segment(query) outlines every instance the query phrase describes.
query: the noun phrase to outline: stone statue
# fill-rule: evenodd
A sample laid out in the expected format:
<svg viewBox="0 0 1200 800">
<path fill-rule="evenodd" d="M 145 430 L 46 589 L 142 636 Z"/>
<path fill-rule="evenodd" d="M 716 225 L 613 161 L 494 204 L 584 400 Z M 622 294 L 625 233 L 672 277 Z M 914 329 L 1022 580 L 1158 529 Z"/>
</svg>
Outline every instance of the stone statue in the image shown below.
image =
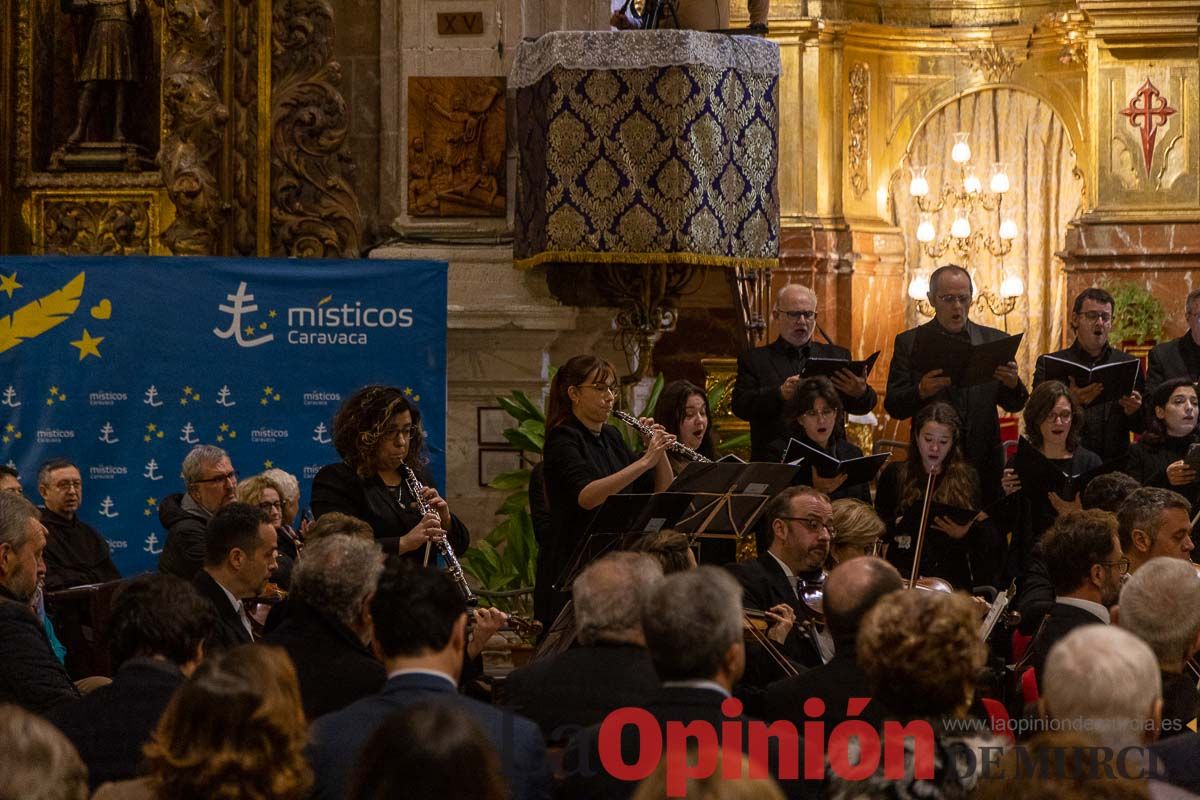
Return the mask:
<svg viewBox="0 0 1200 800">
<path fill-rule="evenodd" d="M 92 116 L 97 109 L 97 98 L 102 88 L 111 88 L 114 98 L 111 125 L 111 142 L 125 143 L 124 125 L 125 111 L 131 87 L 139 82 L 139 66 L 134 37 L 134 23 L 140 10 L 138 0 L 61 0 L 64 12 L 91 15 L 91 26 L 86 49 L 76 81 L 80 88 L 76 126 L 67 139 L 67 148 L 76 147 L 82 142 Z"/>
</svg>

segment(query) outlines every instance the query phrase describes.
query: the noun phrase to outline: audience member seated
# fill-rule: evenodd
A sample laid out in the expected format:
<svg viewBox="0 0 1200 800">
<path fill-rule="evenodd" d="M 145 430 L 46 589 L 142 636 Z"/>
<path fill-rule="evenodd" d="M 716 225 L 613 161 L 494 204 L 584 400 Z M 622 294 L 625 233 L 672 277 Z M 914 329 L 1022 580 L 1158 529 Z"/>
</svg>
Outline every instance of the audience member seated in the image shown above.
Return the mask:
<svg viewBox="0 0 1200 800">
<path fill-rule="evenodd" d="M 267 643 L 284 647 L 296 668 L 305 713 L 310 720 L 343 708 L 356 700 L 377 693 L 387 679 L 386 670 L 370 651 L 371 629 L 370 605 L 382 568 L 382 552 L 371 536 L 365 541 L 340 534 L 322 538 L 305 548 L 304 555 L 294 571 L 287 616 L 280 626 L 265 637 Z"/>
<path fill-rule="evenodd" d="M 282 509 L 282 526 L 287 534 L 302 544 L 306 539 L 306 527 L 310 524 L 309 520 L 302 520 L 299 531 L 294 527 L 297 518 L 300 514 L 299 502 L 300 498 L 300 489 L 299 482 L 296 476 L 282 469 L 276 467 L 265 470 L 261 474 L 276 484 L 281 491 Z"/>
<path fill-rule="evenodd" d="M 1184 459 L 1191 445 L 1200 441 L 1197 425 L 1200 409 L 1197 398 L 1197 387 L 1188 378 L 1175 378 L 1160 384 L 1151 395 L 1146 431 L 1138 442 L 1130 446 L 1126 471 L 1144 485 L 1170 489 L 1180 493 L 1194 506 L 1200 497 L 1200 485 L 1196 471 L 1188 465 Z"/>
<path fill-rule="evenodd" d="M 1142 487 L 1131 493 L 1118 511 L 1119 531 L 1122 550 L 1130 562 L 1130 571 L 1134 572 L 1149 560 L 1160 556 L 1190 560 L 1194 545 L 1191 535 L 1190 505 L 1186 498 L 1171 490 L 1153 487 Z"/>
<path fill-rule="evenodd" d="M 283 488 L 263 473 L 243 480 L 237 487 L 237 500 L 259 508 L 267 514 L 277 533 L 278 565 L 270 580 L 284 591 L 289 589 L 291 576 L 298 553 L 299 540 L 292 528 L 284 526 L 283 505 Z"/>
<path fill-rule="evenodd" d="M 1082 510 L 1096 509 L 1116 514 L 1127 497 L 1141 485 L 1136 479 L 1124 472 L 1119 471 L 1104 474 L 1093 478 L 1083 490 L 1080 495 Z"/>
<path fill-rule="evenodd" d="M 687 778 L 682 796 L 707 800 L 784 800 L 785 796 L 776 781 L 769 776 L 761 778 L 750 777 L 750 763 L 748 758 L 743 757 L 739 763 L 735 762 L 736 775 L 726 775 L 724 763 L 719 763 L 711 776 L 704 778 Z M 667 763 L 665 758 L 655 771 L 639 785 L 631 800 L 661 800 L 669 796 L 667 782 Z M 688 749 L 689 764 L 700 755 L 695 747 Z"/>
<path fill-rule="evenodd" d="M 253 626 L 244 602 L 259 595 L 276 565 L 276 532 L 265 512 L 243 503 L 232 503 L 220 509 L 208 522 L 204 566 L 194 577 L 193 584 L 200 594 L 212 603 L 216 611 L 216 624 L 212 636 L 206 643 L 206 652 L 213 652 L 252 642 L 254 638 Z"/>
<path fill-rule="evenodd" d="M 654 558 L 660 565 L 664 575 L 696 568 L 698 564 L 693 552 L 689 546 L 689 538 L 687 534 L 668 529 L 644 535 L 631 545 L 630 549 L 635 552 L 644 553 Z"/>
<path fill-rule="evenodd" d="M 191 580 L 202 567 L 205 557 L 205 541 L 208 522 L 217 511 L 236 500 L 237 474 L 225 450 L 209 445 L 196 445 L 183 460 L 182 471 L 186 492 L 167 495 L 159 502 L 159 520 L 166 532 L 166 539 L 158 561 L 160 571 Z"/>
<path fill-rule="evenodd" d="M 1095 739 L 1082 731 L 1044 732 L 1005 754 L 980 782 L 973 800 L 1149 800 L 1150 795 L 1144 781 L 1104 768 L 1102 760 L 1108 758 Z"/>
<path fill-rule="evenodd" d="M 508 794 L 495 747 L 469 713 L 454 705 L 443 703 L 417 703 L 387 717 L 368 740 L 358 761 L 349 800 L 394 800 L 402 797 L 406 800 L 506 800 Z"/>
<path fill-rule="evenodd" d="M 388 680 L 381 692 L 317 720 L 313 725 L 310 758 L 315 774 L 315 800 L 342 800 L 351 788 L 354 765 L 375 730 L 393 713 L 420 702 L 436 702 L 458 706 L 471 715 L 505 759 L 501 767 L 513 800 L 550 797 L 550 779 L 542 736 L 534 723 L 456 693 L 466 642 L 466 606 L 461 592 L 448 575 L 392 558 L 385 569 L 371 603 L 375 645 L 388 671 Z"/>
<path fill-rule="evenodd" d="M 826 563 L 826 568 L 831 570 L 839 564 L 853 558 L 876 555 L 882 538 L 886 532 L 886 526 L 869 502 L 851 498 L 845 498 L 832 501 L 833 525 L 830 553 Z"/>
<path fill-rule="evenodd" d="M 87 800 L 89 794 L 87 782 L 87 769 L 69 741 L 52 725 L 43 719 L 16 706 L 0 703 L 0 800 Z"/>
<path fill-rule="evenodd" d="M 46 566 L 45 591 L 50 592 L 86 584 L 99 583 L 121 579 L 121 574 L 111 560 L 109 545 L 96 529 L 81 521 L 77 516 L 82 500 L 82 485 L 80 471 L 70 460 L 60 458 L 46 462 L 38 471 L 38 489 L 44 501 L 40 517 L 47 530 L 47 543 L 44 555 Z"/>
<path fill-rule="evenodd" d="M 121 587 L 113 599 L 112 615 L 108 631 L 108 643 L 116 670 L 112 683 L 92 691 L 77 702 L 60 705 L 46 716 L 72 741 L 88 768 L 89 785 L 93 789 L 105 782 L 133 779 L 138 774 L 143 745 L 148 742 L 173 693 L 203 660 L 203 644 L 216 622 L 210 605 L 186 582 L 174 576 L 150 574 L 137 577 Z"/>
<path fill-rule="evenodd" d="M 741 592 L 736 582 L 724 570 L 702 565 L 696 569 L 667 576 L 651 591 L 642 611 L 642 625 L 650 655 L 662 685 L 656 697 L 643 707 L 658 723 L 662 734 L 669 722 L 709 724 L 721 734 L 725 748 L 736 748 L 746 755 L 749 741 L 740 704 L 730 694 L 746 668 Z M 622 799 L 630 797 L 637 785 L 611 775 L 602 765 L 599 744 L 601 726 L 595 725 L 580 733 L 565 753 L 563 765 L 568 775 L 564 795 L 577 800 L 591 798 Z M 626 725 L 620 729 L 620 755 L 625 765 L 639 761 L 641 726 Z M 815 796 L 816 785 L 790 780 L 784 785 L 790 796 Z M 771 775 L 779 776 L 777 752 L 769 755 Z M 729 738 L 728 727 L 740 720 L 740 739 Z M 798 742 L 798 752 L 803 752 L 803 742 Z"/>
<path fill-rule="evenodd" d="M 345 535 L 354 538 L 369 541 L 374 541 L 374 532 L 370 525 L 366 522 L 350 515 L 339 512 L 327 512 L 309 526 L 305 538 L 306 544 L 312 544 L 324 538 L 335 535 Z"/>
<path fill-rule="evenodd" d="M 0 491 L 12 492 L 18 494 L 23 494 L 23 491 L 19 473 L 16 469 L 5 464 L 0 464 Z"/>
<path fill-rule="evenodd" d="M 1050 578 L 1055 590 L 1055 602 L 1030 645 L 1028 665 L 1033 668 L 1039 687 L 1043 665 L 1052 646 L 1076 628 L 1087 624 L 1110 624 L 1110 608 L 1118 602 L 1122 578 L 1129 571 L 1130 562 L 1123 554 L 1117 537 L 1116 520 L 1107 512 L 1092 510 L 1070 512 L 1059 517 L 1042 540 L 1043 555 Z"/>
<path fill-rule="evenodd" d="M 562 744 L 580 729 L 600 722 L 613 710 L 627 706 L 644 706 L 658 690 L 659 682 L 646 648 L 641 623 L 641 610 L 647 596 L 662 577 L 662 567 L 648 555 L 618 551 L 605 556 L 588 566 L 573 583 L 572 595 L 578 646 L 511 672 L 504 684 L 507 707 L 537 722 L 549 745 Z"/>
<path fill-rule="evenodd" d="M 879 558 L 867 556 L 852 559 L 837 566 L 829 575 L 825 583 L 823 608 L 829 631 L 835 644 L 835 654 L 830 663 L 770 685 L 764 703 L 767 719 L 788 719 L 799 727 L 807 720 L 819 718 L 824 722 L 826 734 L 846 718 L 849 699 L 870 697 L 870 687 L 858 660 L 855 643 L 862 620 L 883 596 L 904 588 L 904 581 L 894 566 Z M 881 703 L 873 702 L 860 717 L 874 723 L 883 721 L 883 709 Z M 824 703 L 825 713 L 813 715 L 805 711 L 805 702 L 810 698 L 818 698 Z"/>
<path fill-rule="evenodd" d="M 1156 558 L 1148 562 L 1129 578 L 1120 592 L 1119 624 L 1148 644 L 1158 660 L 1162 682 L 1162 739 L 1186 732 L 1186 726 L 1200 715 L 1200 693 L 1197 689 L 1195 675 L 1184 667 L 1200 646 L 1200 581 L 1193 566 L 1178 559 Z"/>
<path fill-rule="evenodd" d="M 14 703 L 35 713 L 44 714 L 58 703 L 78 698 L 79 694 L 64 667 L 55 656 L 43 627 L 29 605 L 45 573 L 43 551 L 46 545 L 46 531 L 36 507 L 22 496 L 11 492 L 0 492 L 0 703 Z"/>
<path fill-rule="evenodd" d="M 306 732 L 295 673 L 286 655 L 276 647 L 242 646 L 206 660 L 174 695 L 145 750 L 148 772 L 145 778 L 102 785 L 92 800 L 166 800 L 170 798 L 228 798 L 232 800 L 303 800 L 311 787 L 311 772 L 303 756 Z"/>
<path fill-rule="evenodd" d="M 875 800 L 916 797 L 935 798 L 963 798 L 973 790 L 982 766 L 981 747 L 997 748 L 1000 742 L 987 734 L 969 734 L 946 723 L 950 719 L 964 720 L 974 692 L 976 678 L 986 659 L 986 650 L 978 635 L 979 618 L 974 602 L 964 594 L 904 589 L 879 600 L 863 620 L 857 640 L 857 658 L 871 688 L 871 702 L 880 702 L 890 718 L 904 723 L 929 722 L 935 739 L 932 778 L 918 777 L 912 768 L 916 745 L 911 735 L 904 738 L 905 777 L 885 777 L 884 763 L 895 764 L 896 759 L 881 760 L 876 773 L 862 781 L 846 781 L 830 770 L 829 800 Z M 849 763 L 856 763 L 860 755 L 856 739 L 850 746 Z M 897 745 L 887 741 L 885 729 L 884 751 Z"/>
</svg>

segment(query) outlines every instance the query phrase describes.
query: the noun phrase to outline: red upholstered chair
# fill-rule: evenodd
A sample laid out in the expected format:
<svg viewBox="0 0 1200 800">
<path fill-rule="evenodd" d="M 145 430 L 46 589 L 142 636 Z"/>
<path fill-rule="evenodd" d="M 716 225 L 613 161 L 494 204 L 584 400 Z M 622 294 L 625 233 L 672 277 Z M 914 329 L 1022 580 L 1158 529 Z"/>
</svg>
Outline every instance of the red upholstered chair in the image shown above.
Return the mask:
<svg viewBox="0 0 1200 800">
<path fill-rule="evenodd" d="M 1028 667 L 1022 674 L 1020 679 L 1022 697 L 1027 706 L 1029 705 L 1036 704 L 1039 698 L 1039 691 L 1037 683 L 1036 676 L 1032 667 Z"/>
<path fill-rule="evenodd" d="M 1011 744 L 1016 744 L 1011 724 L 1011 716 L 1002 702 L 993 698 L 981 698 L 981 703 L 988 715 L 992 732 L 998 736 L 1005 738 Z"/>
<path fill-rule="evenodd" d="M 1023 634 L 1018 630 L 1014 630 L 1012 634 L 1012 664 L 1020 663 L 1026 652 L 1031 642 L 1033 637 L 1028 635 Z"/>
</svg>

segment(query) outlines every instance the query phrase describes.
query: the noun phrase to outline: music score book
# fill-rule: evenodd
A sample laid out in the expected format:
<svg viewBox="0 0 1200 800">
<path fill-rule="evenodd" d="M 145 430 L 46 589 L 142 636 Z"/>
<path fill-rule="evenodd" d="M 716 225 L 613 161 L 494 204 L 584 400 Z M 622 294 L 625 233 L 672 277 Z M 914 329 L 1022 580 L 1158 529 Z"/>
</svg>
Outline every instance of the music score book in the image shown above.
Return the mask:
<svg viewBox="0 0 1200 800">
<path fill-rule="evenodd" d="M 915 370 L 922 374 L 938 369 L 952 381 L 952 388 L 965 388 L 993 381 L 996 368 L 1012 362 L 1023 338 L 1023 332 L 992 341 L 976 344 L 944 334 L 929 326 L 918 327 L 912 351 L 912 364 Z"/>
<path fill-rule="evenodd" d="M 869 376 L 879 356 L 881 351 L 876 351 L 864 360 L 854 360 L 838 358 L 814 357 L 808 358 L 799 374 L 801 378 L 809 378 L 817 376 L 823 376 L 831 378 L 842 369 L 847 369 L 864 380 Z"/>
<path fill-rule="evenodd" d="M 1071 378 L 1079 388 L 1095 383 L 1101 383 L 1104 389 L 1088 406 L 1113 401 L 1130 394 L 1135 390 L 1140 370 L 1140 361 L 1135 359 L 1089 367 L 1070 360 L 1046 354 L 1043 358 L 1044 375 L 1047 380 L 1057 380 L 1069 386 Z"/>
<path fill-rule="evenodd" d="M 783 458 L 783 463 L 796 464 L 802 462 L 811 467 L 822 477 L 830 478 L 840 474 L 847 474 L 845 485 L 854 485 L 873 481 L 890 457 L 890 453 L 883 453 L 840 460 L 822 451 L 796 439 L 790 439 Z"/>
</svg>

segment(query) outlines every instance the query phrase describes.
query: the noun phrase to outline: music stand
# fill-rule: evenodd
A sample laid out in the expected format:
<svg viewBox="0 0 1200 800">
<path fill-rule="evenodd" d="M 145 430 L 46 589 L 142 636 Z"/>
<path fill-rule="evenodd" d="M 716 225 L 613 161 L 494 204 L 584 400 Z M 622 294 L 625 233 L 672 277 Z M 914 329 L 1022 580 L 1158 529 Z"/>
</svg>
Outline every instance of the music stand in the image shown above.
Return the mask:
<svg viewBox="0 0 1200 800">
<path fill-rule="evenodd" d="M 562 573 L 552 587 L 556 591 L 567 591 L 579 573 L 589 564 L 609 552 L 630 549 L 631 544 L 647 534 L 666 529 L 673 529 L 679 517 L 689 506 L 694 499 L 692 495 L 667 491 L 653 494 L 614 494 L 601 505 Z"/>
<path fill-rule="evenodd" d="M 668 488 L 667 492 L 684 492 L 694 497 L 693 502 L 676 523 L 675 529 L 688 534 L 693 545 L 699 540 L 732 541 L 736 542 L 746 535 L 769 500 L 792 483 L 800 468 L 796 465 L 761 462 L 742 463 L 734 462 L 719 462 L 709 463 L 691 462 Z"/>
</svg>

